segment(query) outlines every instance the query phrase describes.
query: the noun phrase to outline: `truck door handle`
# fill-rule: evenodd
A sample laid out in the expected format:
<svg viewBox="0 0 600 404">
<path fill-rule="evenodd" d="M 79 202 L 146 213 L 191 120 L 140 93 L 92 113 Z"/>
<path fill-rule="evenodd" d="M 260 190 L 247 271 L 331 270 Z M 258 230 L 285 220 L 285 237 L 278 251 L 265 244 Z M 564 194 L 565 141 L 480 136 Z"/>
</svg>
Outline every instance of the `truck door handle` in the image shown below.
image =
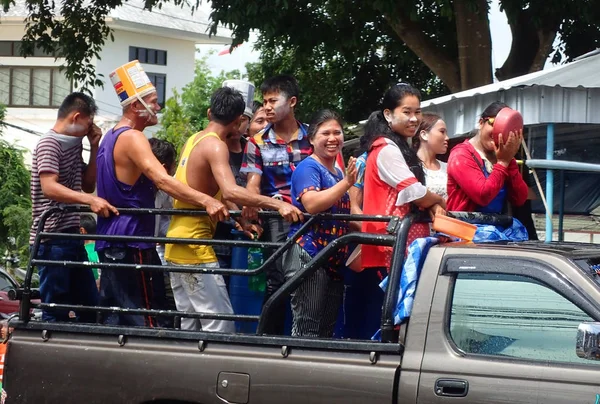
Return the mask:
<svg viewBox="0 0 600 404">
<path fill-rule="evenodd" d="M 466 380 L 454 379 L 437 379 L 435 385 L 435 394 L 439 396 L 454 397 L 465 397 L 468 392 L 468 383 Z"/>
</svg>

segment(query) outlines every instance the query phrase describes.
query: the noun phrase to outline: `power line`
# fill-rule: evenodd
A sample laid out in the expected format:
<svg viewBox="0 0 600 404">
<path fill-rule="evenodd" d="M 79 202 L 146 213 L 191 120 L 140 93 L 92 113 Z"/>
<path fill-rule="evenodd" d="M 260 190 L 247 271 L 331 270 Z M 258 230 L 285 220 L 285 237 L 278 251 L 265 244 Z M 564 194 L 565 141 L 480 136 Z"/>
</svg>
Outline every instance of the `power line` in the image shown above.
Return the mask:
<svg viewBox="0 0 600 404">
<path fill-rule="evenodd" d="M 26 132 L 37 136 L 40 137 L 43 135 L 42 133 L 34 131 L 30 129 L 26 128 L 6 122 L 2 122 L 1 125 L 6 126 L 7 126 Z M 15 118 L 18 119 L 20 118 Z"/>
</svg>

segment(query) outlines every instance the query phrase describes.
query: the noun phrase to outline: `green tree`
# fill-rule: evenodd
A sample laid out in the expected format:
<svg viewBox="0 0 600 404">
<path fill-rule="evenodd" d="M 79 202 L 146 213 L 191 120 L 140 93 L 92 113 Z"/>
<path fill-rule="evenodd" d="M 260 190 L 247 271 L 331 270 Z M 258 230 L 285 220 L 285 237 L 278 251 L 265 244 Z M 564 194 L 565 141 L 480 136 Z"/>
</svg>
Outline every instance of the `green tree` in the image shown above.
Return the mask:
<svg viewBox="0 0 600 404">
<path fill-rule="evenodd" d="M 212 0 L 213 33 L 219 24 L 232 27 L 234 39 L 232 47 L 247 40 L 252 29 L 260 33 L 260 50 L 272 49 L 276 58 L 287 57 L 286 63 L 299 70 L 321 69 L 324 62 L 345 67 L 348 73 L 360 76 L 362 81 L 354 84 L 366 86 L 376 83 L 387 75 L 389 83 L 398 78 L 414 81 L 423 81 L 418 65 L 423 64 L 453 92 L 493 82 L 488 0 L 375 0 L 371 2 L 359 2 L 351 0 L 318 0 L 307 2 L 288 0 L 277 0 L 275 4 L 256 0 Z M 555 60 L 567 60 L 597 48 L 600 42 L 600 9 L 596 1 L 579 0 L 566 2 L 561 0 L 500 0 L 500 6 L 506 13 L 513 37 L 511 50 L 505 64 L 496 71 L 497 78 L 504 79 L 542 69 L 547 58 L 554 51 Z M 553 49 L 553 43 L 560 33 L 559 47 Z M 281 49 L 292 51 L 291 55 L 281 55 Z M 267 61 L 268 67 L 278 62 Z"/>
<path fill-rule="evenodd" d="M 208 117 L 207 113 L 210 106 L 211 94 L 222 85 L 223 81 L 230 79 L 240 79 L 239 69 L 227 72 L 222 71 L 215 77 L 208 66 L 207 60 L 209 53 L 196 61 L 194 80 L 182 89 L 181 97 L 175 90 L 174 96 L 166 101 L 161 121 L 162 128 L 157 132 L 156 137 L 171 142 L 179 153 L 187 138 L 193 134 L 205 128 L 208 123 Z"/>
<path fill-rule="evenodd" d="M 30 173 L 24 162 L 24 150 L 10 144 L 5 139 L 0 139 L 0 175 L 0 258 L 7 252 L 18 254 L 22 261 L 28 257 L 29 231 L 31 224 L 31 204 L 29 187 L 30 181 Z M 0 123 L 3 122 L 5 112 L 4 107 L 0 106 Z"/>
<path fill-rule="evenodd" d="M 294 51 L 294 63 L 307 69 L 321 66 L 308 64 L 324 60 L 316 54 L 327 54 L 326 62 L 342 59 L 352 73 L 368 75 L 374 68 L 393 78 L 414 73 L 401 69 L 407 65 L 422 63 L 453 92 L 492 82 L 491 43 L 488 0 L 383 0 L 365 1 L 343 0 L 277 0 L 273 3 L 256 0 L 212 0 L 212 34 L 219 24 L 233 28 L 233 46 L 249 39 L 250 30 L 258 30 L 265 45 Z M 513 37 L 509 59 L 495 72 L 498 78 L 505 79 L 541 69 L 546 59 L 553 51 L 556 60 L 567 60 L 598 47 L 600 39 L 600 9 L 596 1 L 584 0 L 500 0 L 501 8 L 505 10 Z M 114 39 L 105 19 L 111 10 L 123 4 L 123 0 L 97 0 L 93 2 L 74 0 L 57 3 L 49 0 L 25 0 L 28 15 L 22 50 L 25 55 L 32 55 L 36 46 L 47 52 L 62 54 L 66 59 L 66 75 L 89 88 L 102 84 L 101 75 L 96 74 L 93 63 L 108 38 Z M 159 11 L 163 4 L 192 5 L 192 11 L 198 7 L 200 0 L 145 0 L 144 9 Z M 15 0 L 0 0 L 5 12 L 15 5 Z M 552 47 L 559 33 L 559 47 Z"/>
</svg>

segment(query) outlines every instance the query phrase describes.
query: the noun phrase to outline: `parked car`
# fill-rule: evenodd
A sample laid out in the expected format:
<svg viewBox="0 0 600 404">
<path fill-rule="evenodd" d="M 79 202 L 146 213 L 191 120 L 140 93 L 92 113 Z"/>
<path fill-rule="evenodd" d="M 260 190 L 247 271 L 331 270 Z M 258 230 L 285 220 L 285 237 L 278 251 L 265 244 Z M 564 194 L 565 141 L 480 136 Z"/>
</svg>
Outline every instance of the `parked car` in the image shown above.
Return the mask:
<svg viewBox="0 0 600 404">
<path fill-rule="evenodd" d="M 16 300 L 10 300 L 8 291 L 18 289 L 20 285 L 7 271 L 0 269 L 0 317 L 6 318 L 13 314 L 18 312 L 19 310 L 20 301 Z M 38 317 L 39 311 L 34 309 L 34 317 Z M 34 299 L 31 303 L 39 303 L 40 299 Z"/>
</svg>

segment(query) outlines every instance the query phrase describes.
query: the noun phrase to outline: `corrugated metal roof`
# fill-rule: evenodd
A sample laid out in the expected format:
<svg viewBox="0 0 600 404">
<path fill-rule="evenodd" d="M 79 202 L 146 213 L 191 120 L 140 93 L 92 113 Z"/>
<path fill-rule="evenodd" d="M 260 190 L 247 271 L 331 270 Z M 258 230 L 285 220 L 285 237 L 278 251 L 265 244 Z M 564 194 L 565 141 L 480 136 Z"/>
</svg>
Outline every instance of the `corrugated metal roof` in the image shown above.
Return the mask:
<svg viewBox="0 0 600 404">
<path fill-rule="evenodd" d="M 530 74 L 426 101 L 421 104 L 424 110 L 437 112 L 444 118 L 450 134 L 455 137 L 465 134 L 475 128 L 479 115 L 492 101 L 503 101 L 523 114 L 525 125 L 549 123 L 600 123 L 600 52 L 595 51 L 570 63 Z"/>
<path fill-rule="evenodd" d="M 202 38 L 203 43 L 227 44 L 231 42 L 231 31 L 221 27 L 216 35 L 208 39 L 208 29 L 210 22 L 210 17 L 200 10 L 195 10 L 193 14 L 190 7 L 186 5 L 180 7 L 170 3 L 164 3 L 161 9 L 155 7 L 152 11 L 144 10 L 144 0 L 129 0 L 121 6 L 111 11 L 109 15 L 109 25 L 119 25 L 127 29 L 137 25 L 141 28 L 151 29 L 156 28 L 178 31 L 186 36 L 198 39 Z M 0 11 L 0 20 L 21 19 L 27 17 L 28 13 L 25 0 L 16 0 L 7 13 Z M 60 7 L 58 1 L 56 8 Z"/>
</svg>

